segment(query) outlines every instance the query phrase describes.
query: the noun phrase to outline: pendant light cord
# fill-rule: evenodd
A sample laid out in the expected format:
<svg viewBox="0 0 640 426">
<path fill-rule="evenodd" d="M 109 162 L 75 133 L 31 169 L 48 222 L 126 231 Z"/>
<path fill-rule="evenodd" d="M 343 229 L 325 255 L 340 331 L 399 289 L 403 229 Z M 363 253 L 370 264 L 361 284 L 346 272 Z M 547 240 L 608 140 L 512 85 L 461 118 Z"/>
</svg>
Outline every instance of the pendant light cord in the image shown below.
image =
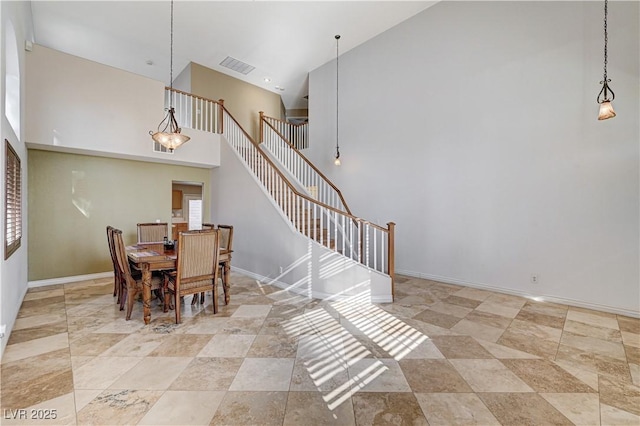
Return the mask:
<svg viewBox="0 0 640 426">
<path fill-rule="evenodd" d="M 174 2 L 175 1 L 171 0 L 170 6 L 171 4 L 170 27 L 170 95 L 169 93 L 170 99 L 170 109 L 172 109 L 173 91 L 173 85 L 172 87 L 173 79 L 173 17 L 174 13 L 173 10 L 174 6 Z"/>
<path fill-rule="evenodd" d="M 339 43 L 340 35 L 335 35 L 336 43 L 336 158 L 339 157 Z"/>
<path fill-rule="evenodd" d="M 605 0 L 604 5 L 604 77 L 603 79 L 606 83 L 607 79 L 607 73 L 608 53 L 608 48 L 607 50 L 608 40 L 607 22 L 608 12 L 608 0 Z"/>
</svg>

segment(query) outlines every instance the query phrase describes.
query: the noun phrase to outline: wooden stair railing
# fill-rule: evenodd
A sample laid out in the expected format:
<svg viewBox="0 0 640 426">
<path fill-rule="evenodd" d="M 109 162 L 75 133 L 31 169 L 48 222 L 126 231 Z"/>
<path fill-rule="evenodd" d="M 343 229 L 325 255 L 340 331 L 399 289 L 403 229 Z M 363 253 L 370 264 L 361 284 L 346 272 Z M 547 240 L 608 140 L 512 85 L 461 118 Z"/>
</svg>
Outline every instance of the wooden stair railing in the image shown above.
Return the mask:
<svg viewBox="0 0 640 426">
<path fill-rule="evenodd" d="M 372 269 L 390 276 L 393 296 L 394 292 L 394 222 L 389 222 L 386 228 L 354 216 L 345 209 L 340 209 L 299 192 L 267 155 L 260 149 L 259 145 L 240 125 L 225 107 L 223 100 L 216 101 L 196 96 L 174 89 L 166 88 L 166 92 L 171 90 L 175 107 L 192 108 L 191 112 L 184 114 L 183 118 L 191 121 L 178 121 L 180 125 L 191 127 L 188 123 L 216 123 L 200 127 L 192 127 L 201 130 L 211 128 L 216 133 L 221 133 L 267 191 L 289 221 L 298 231 L 321 244 Z M 192 110 L 198 106 L 202 108 L 207 104 L 206 111 L 211 111 L 216 117 L 215 121 L 192 119 L 199 112 Z"/>
<path fill-rule="evenodd" d="M 260 132 L 261 138 L 263 134 L 262 130 L 263 122 L 268 123 L 275 130 L 297 150 L 309 148 L 308 131 L 308 123 L 296 124 L 283 120 L 272 117 L 264 116 L 264 112 L 260 111 Z"/>
<path fill-rule="evenodd" d="M 259 113 L 261 142 L 298 181 L 308 192 L 315 199 L 350 214 L 352 214 L 341 192 L 312 162 L 308 160 L 280 130 L 282 126 L 276 123 L 287 123 L 280 120 L 265 116 L 261 110 Z"/>
</svg>

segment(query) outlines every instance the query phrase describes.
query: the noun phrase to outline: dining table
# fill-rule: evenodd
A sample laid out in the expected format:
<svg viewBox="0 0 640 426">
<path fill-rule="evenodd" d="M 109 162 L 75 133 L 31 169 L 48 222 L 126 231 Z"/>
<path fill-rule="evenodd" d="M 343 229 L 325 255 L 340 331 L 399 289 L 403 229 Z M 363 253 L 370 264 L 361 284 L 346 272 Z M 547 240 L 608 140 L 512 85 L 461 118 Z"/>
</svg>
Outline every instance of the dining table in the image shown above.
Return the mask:
<svg viewBox="0 0 640 426">
<path fill-rule="evenodd" d="M 175 270 L 177 258 L 176 252 L 174 246 L 165 248 L 164 243 L 138 243 L 135 245 L 126 247 L 129 261 L 132 267 L 141 271 L 142 275 L 143 293 L 143 314 L 145 324 L 149 324 L 151 319 L 151 281 L 153 271 L 162 271 Z"/>
<path fill-rule="evenodd" d="M 151 289 L 152 275 L 153 271 L 166 271 L 175 270 L 177 266 L 177 253 L 175 249 L 175 245 L 167 246 L 162 242 L 158 243 L 138 243 L 134 245 L 126 247 L 127 255 L 130 263 L 133 268 L 140 270 L 142 274 L 143 294 L 143 315 L 145 324 L 149 324 L 151 319 Z M 225 298 L 225 304 L 230 303 L 229 286 L 230 266 L 231 254 L 234 250 L 228 250 L 224 248 L 220 248 L 219 256 L 225 260 L 220 262 L 223 269 L 223 287 Z"/>
</svg>

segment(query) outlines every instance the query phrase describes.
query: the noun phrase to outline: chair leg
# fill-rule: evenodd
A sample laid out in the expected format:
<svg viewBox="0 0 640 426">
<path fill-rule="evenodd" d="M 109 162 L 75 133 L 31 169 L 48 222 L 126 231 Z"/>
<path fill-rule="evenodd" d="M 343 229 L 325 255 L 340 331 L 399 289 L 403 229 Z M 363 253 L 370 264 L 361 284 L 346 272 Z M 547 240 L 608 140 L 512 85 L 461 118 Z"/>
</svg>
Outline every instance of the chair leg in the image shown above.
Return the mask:
<svg viewBox="0 0 640 426">
<path fill-rule="evenodd" d="M 217 285 L 216 280 L 214 277 L 213 284 L 212 292 L 213 296 L 213 312 L 215 315 L 218 311 L 218 304 Z"/>
<path fill-rule="evenodd" d="M 135 299 L 138 293 L 137 289 L 133 288 L 132 289 L 128 289 L 127 293 L 127 307 L 126 320 L 130 320 L 133 307 L 134 303 L 135 303 Z"/>
<path fill-rule="evenodd" d="M 205 292 L 201 292 L 200 295 L 200 303 L 203 304 L 204 304 L 205 298 Z"/>
<path fill-rule="evenodd" d="M 180 324 L 181 320 L 181 304 L 176 294 L 175 301 L 175 310 L 176 324 Z"/>
<path fill-rule="evenodd" d="M 128 292 L 126 286 L 121 283 L 120 286 L 120 297 L 119 295 L 120 303 L 120 311 L 124 310 L 127 299 Z"/>
<path fill-rule="evenodd" d="M 197 294 L 193 294 L 192 298 L 191 305 L 195 305 L 197 302 L 198 298 L 198 294 L 196 293 Z"/>
</svg>

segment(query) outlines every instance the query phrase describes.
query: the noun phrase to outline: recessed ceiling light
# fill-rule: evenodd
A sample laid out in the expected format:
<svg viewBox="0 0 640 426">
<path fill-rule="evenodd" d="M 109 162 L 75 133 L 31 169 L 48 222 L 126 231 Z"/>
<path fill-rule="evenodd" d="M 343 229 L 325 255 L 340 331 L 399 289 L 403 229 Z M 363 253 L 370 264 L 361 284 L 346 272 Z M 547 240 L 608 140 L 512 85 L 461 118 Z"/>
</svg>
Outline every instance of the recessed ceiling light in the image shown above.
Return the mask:
<svg viewBox="0 0 640 426">
<path fill-rule="evenodd" d="M 264 81 L 268 83 L 269 81 L 270 83 L 271 79 L 267 77 L 266 78 L 265 76 Z"/>
<path fill-rule="evenodd" d="M 286 90 L 282 87 L 280 86 L 279 86 L 275 86 L 275 89 L 282 91 Z"/>
</svg>

